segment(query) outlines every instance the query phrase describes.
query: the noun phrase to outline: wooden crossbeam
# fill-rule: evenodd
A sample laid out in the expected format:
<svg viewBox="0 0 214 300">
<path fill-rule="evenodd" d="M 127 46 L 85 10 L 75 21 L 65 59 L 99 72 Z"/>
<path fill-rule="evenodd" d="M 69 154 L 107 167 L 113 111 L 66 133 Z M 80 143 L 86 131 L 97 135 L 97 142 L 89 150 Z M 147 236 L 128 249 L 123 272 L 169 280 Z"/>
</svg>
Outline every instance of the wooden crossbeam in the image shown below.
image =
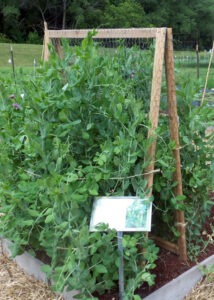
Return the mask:
<svg viewBox="0 0 214 300">
<path fill-rule="evenodd" d="M 121 28 L 123 29 L 98 29 L 96 30 L 97 34 L 94 38 L 98 39 L 113 38 L 156 38 L 157 32 L 160 29 L 154 28 L 133 28 L 125 29 Z M 52 38 L 68 38 L 81 39 L 86 37 L 88 33 L 92 30 L 88 29 L 81 29 L 79 30 L 49 30 L 49 37 Z"/>
</svg>

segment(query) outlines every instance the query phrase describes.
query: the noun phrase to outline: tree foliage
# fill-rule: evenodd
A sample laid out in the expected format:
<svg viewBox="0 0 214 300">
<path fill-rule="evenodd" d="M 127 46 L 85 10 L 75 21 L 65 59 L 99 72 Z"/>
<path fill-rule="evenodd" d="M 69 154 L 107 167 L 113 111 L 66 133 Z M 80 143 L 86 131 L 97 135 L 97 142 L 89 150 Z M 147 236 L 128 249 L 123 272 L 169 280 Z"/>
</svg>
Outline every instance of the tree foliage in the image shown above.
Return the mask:
<svg viewBox="0 0 214 300">
<path fill-rule="evenodd" d="M 119 4 L 109 3 L 106 7 L 104 14 L 103 20 L 102 20 L 105 27 L 112 28 L 117 28 L 117 27 L 121 28 L 126 27 L 124 28 L 135 27 L 149 27 L 150 25 L 143 8 L 138 2 L 134 2 L 131 0 L 128 0 L 124 1 L 119 1 Z"/>
<path fill-rule="evenodd" d="M 27 0 L 23 1 L 19 0 L 0 1 L 0 32 L 4 34 L 16 42 L 26 41 L 30 31 L 37 32 L 42 38 L 43 34 L 43 21 L 46 20 L 50 28 L 56 28 L 61 29 L 62 27 L 71 28 L 90 28 L 107 27 L 111 28 L 126 27 L 172 27 L 175 34 L 181 35 L 180 39 L 199 40 L 201 45 L 208 48 L 211 47 L 213 36 L 214 10 L 214 4 L 212 0 L 183 0 L 179 1 L 167 0 L 127 0 L 123 1 L 107 0 L 99 0 L 95 1 L 91 0 L 74 0 L 70 1 L 60 0 L 39 0 L 33 1 Z"/>
</svg>

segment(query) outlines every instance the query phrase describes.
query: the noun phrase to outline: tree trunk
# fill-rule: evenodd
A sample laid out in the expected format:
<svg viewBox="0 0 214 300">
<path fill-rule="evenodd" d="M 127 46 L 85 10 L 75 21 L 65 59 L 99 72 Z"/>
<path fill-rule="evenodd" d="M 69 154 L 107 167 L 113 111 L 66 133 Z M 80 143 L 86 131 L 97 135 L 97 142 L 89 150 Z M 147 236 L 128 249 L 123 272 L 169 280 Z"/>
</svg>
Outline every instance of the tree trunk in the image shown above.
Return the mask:
<svg viewBox="0 0 214 300">
<path fill-rule="evenodd" d="M 63 12 L 62 25 L 62 29 L 65 29 L 66 21 L 66 14 L 67 0 L 63 0 Z"/>
</svg>

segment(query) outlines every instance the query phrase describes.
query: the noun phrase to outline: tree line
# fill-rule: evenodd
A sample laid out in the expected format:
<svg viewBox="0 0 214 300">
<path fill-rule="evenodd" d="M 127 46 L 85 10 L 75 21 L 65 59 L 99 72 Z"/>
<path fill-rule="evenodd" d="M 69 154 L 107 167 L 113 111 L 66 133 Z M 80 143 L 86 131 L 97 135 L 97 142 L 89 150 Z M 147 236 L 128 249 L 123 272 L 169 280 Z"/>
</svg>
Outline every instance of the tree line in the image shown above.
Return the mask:
<svg viewBox="0 0 214 300">
<path fill-rule="evenodd" d="M 211 47 L 214 34 L 214 0 L 109 0 L 14 0 L 0 0 L 0 41 L 4 42 L 11 41 L 20 43 L 21 42 L 42 43 L 44 21 L 47 21 L 49 29 L 58 29 L 67 28 L 71 29 L 92 28 L 117 28 L 140 27 L 172 27 L 177 48 L 185 46 L 185 41 L 192 41 L 199 43 L 200 49 L 208 49 Z"/>
</svg>

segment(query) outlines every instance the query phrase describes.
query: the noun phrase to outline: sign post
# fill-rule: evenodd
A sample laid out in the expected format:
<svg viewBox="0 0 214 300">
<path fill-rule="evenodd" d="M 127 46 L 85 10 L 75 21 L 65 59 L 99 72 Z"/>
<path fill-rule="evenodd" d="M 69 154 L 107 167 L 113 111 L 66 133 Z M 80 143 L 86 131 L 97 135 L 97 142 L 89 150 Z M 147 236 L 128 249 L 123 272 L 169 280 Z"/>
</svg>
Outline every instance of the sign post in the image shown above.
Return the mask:
<svg viewBox="0 0 214 300">
<path fill-rule="evenodd" d="M 122 239 L 123 237 L 123 232 L 119 231 L 117 233 L 118 246 L 119 256 L 119 296 L 120 300 L 123 300 L 124 298 L 124 268 L 123 251 Z"/>
<path fill-rule="evenodd" d="M 122 241 L 123 239 L 123 232 L 146 231 L 147 232 L 151 230 L 151 220 L 152 204 L 147 198 L 143 199 L 136 197 L 101 197 L 95 198 L 93 205 L 91 218 L 90 223 L 90 231 L 99 231 L 99 225 L 103 224 L 107 224 L 110 229 L 114 229 L 117 231 L 117 235 L 119 258 L 119 294 L 120 300 L 124 300 L 124 268 L 123 245 Z"/>
</svg>

